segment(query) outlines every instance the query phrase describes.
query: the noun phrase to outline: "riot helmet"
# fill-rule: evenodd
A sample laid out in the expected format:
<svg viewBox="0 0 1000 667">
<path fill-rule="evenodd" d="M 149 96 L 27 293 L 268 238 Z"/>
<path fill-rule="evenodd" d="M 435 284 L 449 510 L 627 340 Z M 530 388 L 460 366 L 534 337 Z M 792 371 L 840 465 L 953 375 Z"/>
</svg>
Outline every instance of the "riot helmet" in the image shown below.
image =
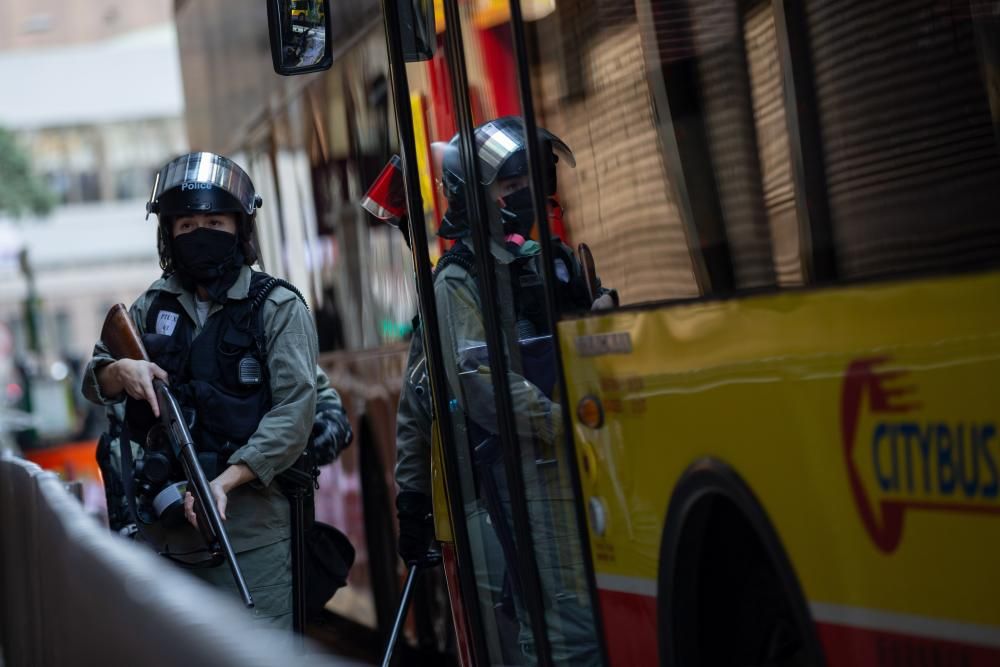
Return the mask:
<svg viewBox="0 0 1000 667">
<path fill-rule="evenodd" d="M 254 229 L 254 221 L 257 211 L 262 205 L 262 200 L 245 171 L 229 158 L 210 152 L 194 152 L 174 158 L 156 174 L 150 198 L 146 206 L 148 219 L 150 213 L 158 215 L 158 247 L 161 268 L 168 274 L 176 270 L 174 241 L 172 237 L 172 225 L 175 218 L 185 215 L 217 213 L 234 213 L 237 220 L 237 245 L 242 256 L 240 264 L 252 265 L 257 259 Z"/>
<path fill-rule="evenodd" d="M 523 120 L 520 116 L 507 116 L 485 123 L 475 129 L 476 156 L 479 162 L 480 182 L 482 186 L 490 186 L 495 182 L 529 175 Z M 455 135 L 447 145 L 442 163 L 442 180 L 449 207 L 438 234 L 444 238 L 457 239 L 469 234 L 465 186 L 466 180 L 459 149 L 459 135 Z M 571 167 L 575 167 L 575 158 L 568 145 L 548 130 L 538 127 L 538 133 L 542 156 L 543 176 L 546 197 L 552 197 L 557 191 L 556 164 L 561 156 Z M 526 233 L 535 222 L 529 186 L 501 198 L 500 208 L 505 230 Z"/>
</svg>

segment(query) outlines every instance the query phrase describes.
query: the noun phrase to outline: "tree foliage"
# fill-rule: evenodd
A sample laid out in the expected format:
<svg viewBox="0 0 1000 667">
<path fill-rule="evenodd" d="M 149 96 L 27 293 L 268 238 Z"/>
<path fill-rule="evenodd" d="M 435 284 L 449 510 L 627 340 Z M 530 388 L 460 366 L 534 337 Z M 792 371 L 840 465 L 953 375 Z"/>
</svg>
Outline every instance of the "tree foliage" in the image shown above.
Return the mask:
<svg viewBox="0 0 1000 667">
<path fill-rule="evenodd" d="M 0 213 L 16 217 L 29 213 L 43 215 L 49 212 L 56 203 L 55 196 L 41 180 L 32 172 L 29 158 L 17 144 L 12 133 L 0 127 Z"/>
</svg>

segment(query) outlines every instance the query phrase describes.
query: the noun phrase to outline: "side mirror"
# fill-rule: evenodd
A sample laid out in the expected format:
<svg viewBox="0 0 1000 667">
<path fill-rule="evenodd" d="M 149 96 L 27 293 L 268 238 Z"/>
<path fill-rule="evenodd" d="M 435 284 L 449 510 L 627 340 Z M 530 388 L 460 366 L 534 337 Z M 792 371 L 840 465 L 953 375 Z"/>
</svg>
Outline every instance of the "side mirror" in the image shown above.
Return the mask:
<svg viewBox="0 0 1000 667">
<path fill-rule="evenodd" d="M 325 70 L 332 65 L 331 17 L 327 0 L 267 0 L 269 36 L 273 66 L 276 73 L 286 76 Z"/>
</svg>

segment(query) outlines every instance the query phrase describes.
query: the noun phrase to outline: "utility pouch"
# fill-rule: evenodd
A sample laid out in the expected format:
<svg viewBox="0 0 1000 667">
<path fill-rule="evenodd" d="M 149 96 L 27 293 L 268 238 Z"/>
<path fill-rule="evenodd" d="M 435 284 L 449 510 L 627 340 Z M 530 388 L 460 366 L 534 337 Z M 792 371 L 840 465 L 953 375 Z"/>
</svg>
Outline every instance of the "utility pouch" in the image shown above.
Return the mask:
<svg viewBox="0 0 1000 667">
<path fill-rule="evenodd" d="M 326 603 L 338 589 L 346 585 L 349 572 L 355 558 L 355 551 L 348 538 L 340 531 L 334 527 L 324 523 L 314 521 L 306 532 L 305 539 L 306 556 L 305 561 L 305 574 L 307 582 L 305 604 L 307 617 L 312 618 L 318 616 L 323 610 Z"/>
<path fill-rule="evenodd" d="M 105 490 L 109 527 L 113 532 L 117 532 L 129 524 L 128 511 L 125 494 L 119 467 L 113 461 L 112 450 L 113 436 L 108 433 L 101 433 L 96 452 L 96 459 L 101 472 Z"/>
</svg>

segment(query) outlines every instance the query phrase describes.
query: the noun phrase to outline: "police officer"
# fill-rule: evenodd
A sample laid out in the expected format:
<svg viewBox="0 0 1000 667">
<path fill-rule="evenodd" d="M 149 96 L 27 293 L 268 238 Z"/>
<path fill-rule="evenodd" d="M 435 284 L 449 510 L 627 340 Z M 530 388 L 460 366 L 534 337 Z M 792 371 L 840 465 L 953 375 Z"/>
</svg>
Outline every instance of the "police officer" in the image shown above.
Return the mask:
<svg viewBox="0 0 1000 667">
<path fill-rule="evenodd" d="M 449 205 L 438 234 L 456 242 L 435 268 L 434 285 L 452 416 L 461 457 L 467 457 L 477 472 L 480 497 L 468 505 L 466 518 L 471 538 L 478 541 L 485 567 L 476 572 L 480 590 L 498 590 L 497 571 L 505 569 L 506 588 L 514 588 L 521 655 L 530 662 L 534 662 L 534 642 L 520 596 L 510 517 L 509 495 L 498 445 L 495 402 L 485 351 L 485 333 L 470 225 L 490 224 L 492 260 L 501 285 L 507 287 L 500 296 L 509 327 L 503 334 L 527 344 L 551 334 L 545 315 L 540 245 L 529 237 L 535 224 L 522 118 L 505 116 L 475 129 L 475 143 L 482 182 L 471 186 L 485 188 L 491 207 L 490 220 L 474 220 L 466 206 L 468 181 L 461 166 L 457 136 L 448 144 L 443 157 L 443 182 Z M 525 459 L 524 476 L 553 656 L 558 664 L 599 664 L 600 659 L 583 570 L 583 549 L 575 529 L 573 496 L 565 474 L 559 472 L 562 433 L 561 406 L 552 396 L 555 362 L 533 364 L 524 357 L 520 368 L 512 368 L 508 381 L 516 417 L 516 427 Z M 417 537 L 426 538 L 425 512 L 431 501 L 422 496 L 430 465 L 397 467 L 400 552 L 404 559 L 416 557 L 425 546 Z M 598 287 L 594 295 L 571 248 L 553 237 L 557 305 L 562 312 L 608 307 L 616 302 L 614 291 Z M 556 163 L 575 164 L 571 150 L 558 137 L 540 128 L 545 186 L 551 214 L 558 214 Z M 415 456 L 403 449 L 411 446 L 411 440 L 397 439 L 400 462 Z M 485 534 L 484 525 L 490 525 L 495 535 Z M 492 502 L 484 490 L 493 488 Z"/>
<path fill-rule="evenodd" d="M 230 159 L 211 153 L 192 153 L 172 160 L 159 172 L 147 210 L 158 215 L 158 248 L 165 275 L 136 300 L 129 311 L 152 361 L 114 360 L 99 340 L 84 378 L 83 394 L 92 401 L 106 405 L 126 401 L 125 419 L 136 442 L 146 442 L 144 433 L 159 415 L 152 378 L 168 381 L 182 408 L 194 414 L 192 433 L 214 497 L 256 604 L 255 617 L 277 627 L 291 627 L 291 580 L 289 503 L 273 480 L 296 461 L 304 449 L 315 419 L 317 339 L 313 320 L 300 296 L 290 285 L 249 269 L 257 257 L 254 242 L 254 216 L 261 203 L 247 174 Z M 153 519 L 149 521 L 149 539 L 162 554 L 178 560 L 197 560 L 204 546 L 197 531 L 193 500 L 188 493 L 183 510 L 188 521 L 173 525 Z M 208 583 L 236 592 L 226 565 L 190 570 Z"/>
</svg>

